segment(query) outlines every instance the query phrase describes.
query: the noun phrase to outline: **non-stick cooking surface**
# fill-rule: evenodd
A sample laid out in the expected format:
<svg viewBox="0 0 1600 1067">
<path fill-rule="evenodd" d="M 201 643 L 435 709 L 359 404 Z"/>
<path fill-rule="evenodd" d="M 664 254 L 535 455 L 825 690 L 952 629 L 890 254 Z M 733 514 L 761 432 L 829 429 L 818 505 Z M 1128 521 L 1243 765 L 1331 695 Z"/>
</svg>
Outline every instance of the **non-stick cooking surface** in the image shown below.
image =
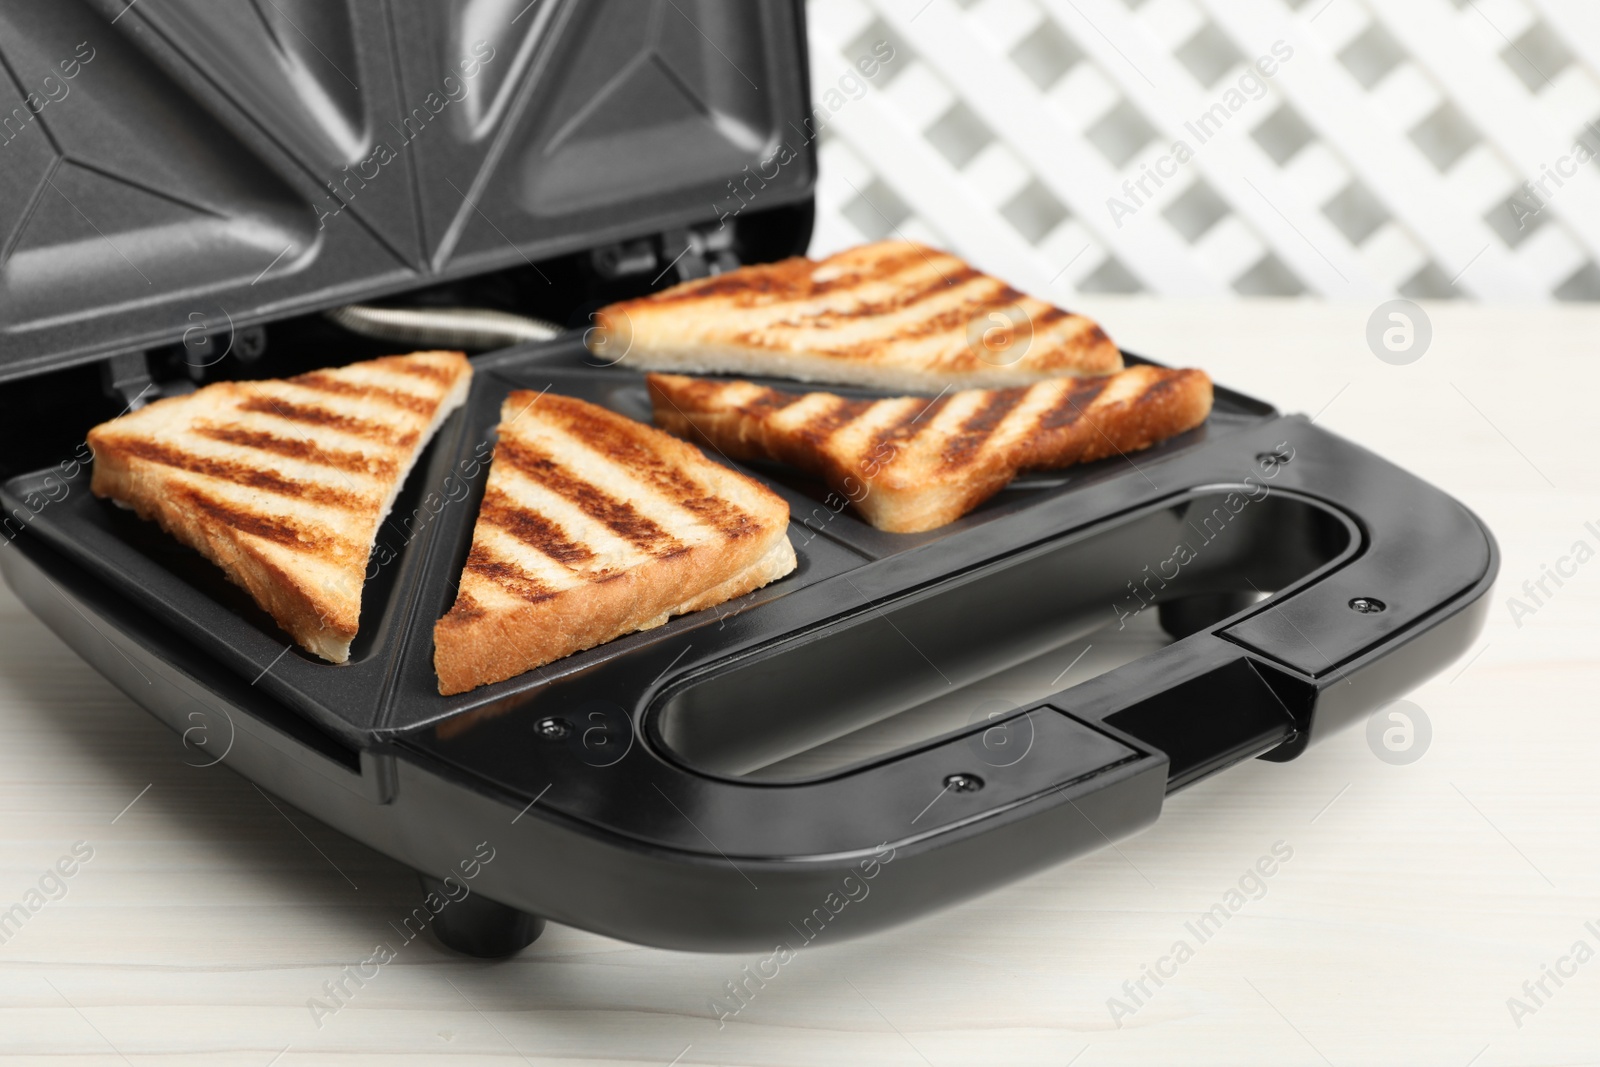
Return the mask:
<svg viewBox="0 0 1600 1067">
<path fill-rule="evenodd" d="M 304 652 L 208 561 L 169 538 L 154 525 L 89 494 L 87 468 L 67 484 L 67 495 L 45 506 L 30 523 L 30 529 L 143 604 L 235 672 L 351 744 L 361 745 L 474 709 L 496 711 L 534 700 L 553 680 L 601 669 L 624 705 L 685 653 L 681 636 L 691 633 L 697 659 L 713 653 L 728 654 L 860 608 L 863 586 L 847 576 L 869 567 L 892 572 L 888 587 L 901 590 L 939 579 L 959 560 L 962 568 L 1002 556 L 1063 529 L 1045 514 L 1060 516 L 1063 502 L 1082 497 L 1086 488 L 1133 479 L 1153 493 L 1164 461 L 1274 416 L 1271 408 L 1219 388 L 1215 410 L 1206 425 L 1131 457 L 1117 457 L 1056 473 L 1024 478 L 974 512 L 939 530 L 909 535 L 882 533 L 840 508 L 842 503 L 821 485 L 780 466 L 731 464 L 768 485 L 791 504 L 790 536 L 800 562 L 795 573 L 719 607 L 671 619 L 666 625 L 609 642 L 496 685 L 462 695 L 439 697 L 432 666 L 432 626 L 452 605 L 488 469 L 484 460 L 504 398 L 513 389 L 549 390 L 606 406 L 630 417 L 649 422 L 650 404 L 642 375 L 617 367 L 595 367 L 575 337 L 499 353 L 475 360 L 476 376 L 466 408 L 451 417 L 419 462 L 378 537 L 366 583 L 360 632 L 348 664 L 335 667 Z M 52 495 L 61 497 L 56 468 L 18 476 L 0 487 L 10 508 L 32 498 L 37 502 L 49 479 Z M 806 598 L 794 611 L 778 606 L 793 593 L 845 575 L 825 595 Z M 1075 526 L 1092 517 L 1095 504 L 1086 499 Z M 941 545 L 960 547 L 941 556 L 929 550 Z"/>
</svg>

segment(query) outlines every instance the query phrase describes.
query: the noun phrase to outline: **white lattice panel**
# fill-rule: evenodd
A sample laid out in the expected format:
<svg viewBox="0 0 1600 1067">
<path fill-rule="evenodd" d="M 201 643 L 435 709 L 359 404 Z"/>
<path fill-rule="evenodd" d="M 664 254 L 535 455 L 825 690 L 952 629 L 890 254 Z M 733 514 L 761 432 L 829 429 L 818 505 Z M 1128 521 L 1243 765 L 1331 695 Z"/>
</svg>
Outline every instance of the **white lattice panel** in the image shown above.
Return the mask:
<svg viewBox="0 0 1600 1067">
<path fill-rule="evenodd" d="M 815 254 L 892 234 L 934 241 L 1045 295 L 1147 291 L 1180 296 L 1308 294 L 1357 300 L 1391 296 L 1519 300 L 1600 300 L 1600 159 L 1600 99 L 1600 4 L 1592 0 L 809 0 L 814 83 L 823 167 Z M 895 56 L 868 77 L 856 65 L 886 40 Z"/>
</svg>

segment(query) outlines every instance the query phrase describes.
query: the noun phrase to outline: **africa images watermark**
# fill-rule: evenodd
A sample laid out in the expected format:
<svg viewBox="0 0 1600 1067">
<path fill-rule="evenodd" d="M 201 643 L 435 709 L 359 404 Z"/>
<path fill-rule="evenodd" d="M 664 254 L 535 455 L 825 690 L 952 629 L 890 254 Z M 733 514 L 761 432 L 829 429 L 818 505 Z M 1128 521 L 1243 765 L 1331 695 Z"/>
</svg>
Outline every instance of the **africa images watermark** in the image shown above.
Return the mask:
<svg viewBox="0 0 1600 1067">
<path fill-rule="evenodd" d="M 1580 938 L 1574 942 L 1566 953 L 1556 959 L 1554 964 L 1542 964 L 1538 977 L 1524 981 L 1518 996 L 1507 997 L 1506 1006 L 1512 1021 L 1519 1031 L 1524 1025 L 1527 1017 L 1538 1013 L 1565 985 L 1567 981 L 1576 977 L 1580 967 L 1596 958 L 1596 950 L 1587 938 Z M 1586 933 L 1600 943 L 1600 921 L 1590 920 L 1583 926 Z"/>
<path fill-rule="evenodd" d="M 1600 523 L 1585 522 L 1584 531 L 1589 536 L 1575 540 L 1567 554 L 1558 557 L 1553 565 L 1542 563 L 1539 577 L 1523 581 L 1521 589 L 1522 597 L 1514 595 L 1507 598 L 1507 608 L 1518 630 L 1524 625 L 1524 619 L 1535 614 L 1549 603 L 1566 583 L 1577 576 L 1579 569 L 1596 556 L 1596 544 L 1600 544 Z M 1587 537 L 1595 539 L 1592 544 Z"/>
<path fill-rule="evenodd" d="M 1160 592 L 1177 579 L 1184 568 L 1199 558 L 1202 551 L 1225 533 L 1232 523 L 1251 503 L 1267 499 L 1272 489 L 1266 482 L 1277 477 L 1283 466 L 1294 458 L 1295 449 L 1285 440 L 1274 447 L 1274 451 L 1258 456 L 1255 470 L 1244 478 L 1241 488 L 1228 491 L 1210 513 L 1202 517 L 1198 527 L 1191 518 L 1187 524 L 1198 536 L 1198 547 L 1192 538 L 1178 543 L 1169 556 L 1152 566 L 1147 563 L 1142 570 L 1143 580 L 1126 582 L 1130 594 L 1111 607 L 1122 630 L 1144 610 L 1158 602 Z"/>
<path fill-rule="evenodd" d="M 1536 218 L 1560 193 L 1566 183 L 1564 179 L 1575 178 L 1580 167 L 1586 166 L 1600 156 L 1600 134 L 1592 123 L 1575 140 L 1571 151 L 1557 158 L 1554 163 L 1541 163 L 1541 174 L 1536 178 L 1525 180 L 1508 199 L 1506 206 L 1517 225 L 1519 231 L 1526 229 L 1530 220 Z"/>
<path fill-rule="evenodd" d="M 1182 966 L 1195 956 L 1199 947 L 1211 941 L 1231 918 L 1243 911 L 1248 904 L 1262 900 L 1269 891 L 1268 883 L 1294 855 L 1293 847 L 1280 839 L 1230 886 L 1218 901 L 1196 918 L 1183 923 L 1186 935 L 1174 941 L 1168 952 L 1151 965 L 1141 964 L 1140 976 L 1123 982 L 1122 995 L 1108 998 L 1106 1004 L 1111 1020 L 1119 1029 L 1124 1019 L 1134 1016 L 1154 999 L 1155 994 L 1170 980 L 1177 976 Z"/>
<path fill-rule="evenodd" d="M 49 904 L 62 900 L 70 889 L 69 882 L 95 855 L 93 847 L 87 841 L 78 841 L 36 880 L 35 884 L 24 893 L 21 899 L 0 913 L 0 945 L 8 944 L 32 918 Z"/>
<path fill-rule="evenodd" d="M 842 492 L 831 490 L 824 496 L 820 507 L 815 507 L 799 522 L 809 535 L 801 546 L 810 544 L 837 515 L 850 505 L 860 506 L 871 493 L 873 479 L 896 453 L 892 443 L 883 442 L 868 456 L 859 461 L 858 467 L 865 476 L 865 480 L 858 480 L 854 475 L 847 475 L 839 481 Z"/>
<path fill-rule="evenodd" d="M 802 146 L 813 144 L 830 120 L 846 107 L 850 101 L 862 99 L 867 93 L 869 84 L 896 56 L 896 49 L 885 39 L 873 44 L 871 53 L 858 57 L 852 70 L 848 70 L 827 88 L 818 88 L 812 96 L 816 104 L 804 122 L 805 129 L 790 124 L 800 136 Z M 720 229 L 726 227 L 730 219 L 735 219 L 758 198 L 760 192 L 779 177 L 783 169 L 803 156 L 787 139 L 756 165 L 754 171 L 748 164 L 743 168 L 742 176 L 726 183 L 730 195 L 712 206 L 719 216 Z"/>
<path fill-rule="evenodd" d="M 79 445 L 73 457 L 59 462 L 55 472 L 45 476 L 36 488 L 30 490 L 22 499 L 19 505 L 12 507 L 7 514 L 0 515 L 0 532 L 5 535 L 0 547 L 6 546 L 50 505 L 61 503 L 71 495 L 73 482 L 84 466 L 92 460 L 92 452 L 86 442 Z"/>
<path fill-rule="evenodd" d="M 1431 320 L 1424 310 L 1414 302 L 1401 298 L 1395 298 L 1378 305 L 1369 316 L 1365 331 L 1365 338 L 1370 351 L 1381 361 L 1394 366 L 1404 366 L 1417 362 L 1429 350 L 1433 334 Z"/>
<path fill-rule="evenodd" d="M 1366 737 L 1370 750 L 1382 761 L 1394 766 L 1405 766 L 1420 760 L 1430 747 L 1433 735 L 1431 720 L 1422 708 L 1410 700 L 1400 699 L 1385 705 L 1373 711 L 1367 720 Z"/>
<path fill-rule="evenodd" d="M 96 58 L 97 52 L 86 39 L 75 47 L 74 56 L 60 61 L 57 65 L 60 75 L 50 74 L 41 79 L 37 88 L 27 88 L 23 103 L 0 118 L 0 147 L 9 147 L 11 142 L 21 136 L 50 105 L 62 103 L 71 93 L 71 82 L 82 73 L 82 69 Z"/>
<path fill-rule="evenodd" d="M 326 1019 L 339 1013 L 350 1003 L 355 994 L 380 975 L 383 967 L 397 959 L 399 951 L 419 937 L 445 908 L 466 899 L 473 892 L 468 885 L 496 855 L 496 851 L 486 840 L 475 847 L 473 856 L 458 863 L 459 875 L 447 875 L 442 881 L 444 894 L 429 891 L 422 902 L 402 918 L 399 926 L 389 923 L 399 937 L 399 946 L 387 941 L 376 944 L 372 953 L 358 963 L 344 967 L 336 978 L 323 982 L 323 997 L 309 997 L 306 1006 L 317 1028 L 322 1029 Z"/>
<path fill-rule="evenodd" d="M 443 78 L 438 88 L 427 93 L 420 104 L 404 115 L 398 124 L 391 121 L 388 125 L 396 132 L 399 149 L 403 150 L 423 135 L 433 121 L 451 105 L 464 99 L 470 91 L 470 84 L 497 55 L 495 48 L 486 41 L 480 40 L 471 45 L 470 53 L 455 66 L 461 75 L 449 74 Z M 400 157 L 400 152 L 389 141 L 379 141 L 367 158 L 342 167 L 342 177 L 325 183 L 329 193 L 324 206 L 316 209 L 319 230 L 325 228 L 327 220 L 337 216 L 372 182 L 380 176 L 384 168 Z"/>
<path fill-rule="evenodd" d="M 322 590 L 336 598 L 358 597 L 362 586 L 376 577 L 382 569 L 399 558 L 402 551 L 420 536 L 450 505 L 460 503 L 471 497 L 473 481 L 491 461 L 494 447 L 493 441 L 485 439 L 477 443 L 472 455 L 460 460 L 452 471 L 442 479 L 438 488 L 423 495 L 409 516 L 398 516 L 392 513 L 386 517 L 369 554 L 367 567 L 358 583 L 353 574 L 344 573 L 323 579 Z M 324 608 L 318 615 L 323 630 L 331 625 L 332 608 Z M 388 535 L 398 530 L 398 539 Z"/>
<path fill-rule="evenodd" d="M 1268 93 L 1267 83 L 1294 55 L 1293 47 L 1281 39 L 1272 43 L 1268 54 L 1259 56 L 1217 100 L 1193 119 L 1184 122 L 1184 128 L 1194 140 L 1193 146 L 1185 139 L 1177 139 L 1167 151 L 1150 163 L 1141 164 L 1141 174 L 1123 182 L 1121 190 L 1123 197 L 1109 196 L 1106 205 L 1111 221 L 1119 229 L 1146 204 L 1167 181 L 1177 176 L 1182 168 L 1239 113 L 1251 102 L 1263 99 Z"/>
<path fill-rule="evenodd" d="M 10 508 L 8 512 L 0 512 L 0 534 L 4 535 L 0 548 L 6 547 L 40 514 L 51 505 L 61 503 L 71 496 L 75 481 L 94 458 L 92 449 L 86 438 L 77 446 L 70 457 L 59 462 L 53 473 L 44 476 L 36 488 L 30 490 L 21 500 L 21 505 Z M 155 386 L 149 385 L 123 408 L 118 417 L 133 409 Z"/>
<path fill-rule="evenodd" d="M 870 884 L 894 858 L 896 850 L 885 842 L 868 858 L 843 877 L 838 888 L 827 893 L 820 904 L 796 923 L 792 920 L 789 925 L 799 939 L 799 944 L 787 938 L 752 967 L 747 964 L 741 968 L 739 977 L 724 982 L 725 999 L 708 999 L 708 1009 L 716 1017 L 719 1030 L 724 1029 L 728 1020 L 743 1011 L 768 984 L 779 977 L 783 968 L 796 960 L 802 948 L 807 947 L 824 932 L 830 922 L 851 904 L 865 901 L 871 890 Z"/>
</svg>

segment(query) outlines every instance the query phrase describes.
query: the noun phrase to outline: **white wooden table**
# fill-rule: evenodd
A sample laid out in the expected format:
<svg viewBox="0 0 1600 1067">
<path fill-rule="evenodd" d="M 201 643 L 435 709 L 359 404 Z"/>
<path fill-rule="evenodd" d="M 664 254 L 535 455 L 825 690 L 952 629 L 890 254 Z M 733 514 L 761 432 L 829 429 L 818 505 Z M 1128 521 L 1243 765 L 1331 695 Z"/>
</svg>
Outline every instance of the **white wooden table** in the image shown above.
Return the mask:
<svg viewBox="0 0 1600 1067">
<path fill-rule="evenodd" d="M 1580 540 L 1600 545 L 1600 442 L 1595 399 L 1600 393 L 1600 309 L 1431 307 L 1433 348 L 1410 367 L 1380 363 L 1363 340 L 1369 308 L 1290 303 L 1223 307 L 1104 299 L 1088 307 L 1126 347 L 1187 364 L 1369 445 L 1466 501 L 1497 532 L 1505 559 L 1487 630 L 1473 653 L 1410 696 L 1434 724 L 1431 748 L 1407 767 L 1380 762 L 1356 729 L 1287 764 L 1249 763 L 1171 798 L 1159 823 L 1140 837 L 935 917 L 868 940 L 809 948 L 723 1029 L 707 1003 L 755 957 L 701 956 L 643 949 L 560 927 L 511 962 L 475 963 L 419 939 L 320 1029 L 306 1005 L 343 967 L 363 960 L 419 895 L 410 871 L 324 828 L 222 768 L 192 769 L 176 739 L 83 664 L 6 592 L 0 592 L 0 911 L 41 887 L 57 895 L 0 947 L 0 1062 L 54 1064 L 558 1063 L 625 1064 L 1307 1064 L 1499 1065 L 1600 1064 L 1600 958 L 1582 964 L 1517 1024 L 1506 1004 L 1582 941 L 1600 953 L 1600 563 L 1591 561 L 1517 627 L 1504 601 Z M 1278 841 L 1294 851 L 1254 899 L 1117 1028 L 1107 1006 Z M 59 883 L 44 876 L 80 842 L 93 855 Z"/>
</svg>

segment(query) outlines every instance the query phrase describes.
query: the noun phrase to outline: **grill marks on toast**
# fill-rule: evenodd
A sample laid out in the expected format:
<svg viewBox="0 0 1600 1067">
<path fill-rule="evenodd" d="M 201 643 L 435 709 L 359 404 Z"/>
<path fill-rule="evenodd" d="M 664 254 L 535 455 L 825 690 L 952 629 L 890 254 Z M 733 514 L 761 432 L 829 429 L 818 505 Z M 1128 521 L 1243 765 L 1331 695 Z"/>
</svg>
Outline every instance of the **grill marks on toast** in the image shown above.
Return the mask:
<svg viewBox="0 0 1600 1067">
<path fill-rule="evenodd" d="M 730 503 L 708 494 L 704 488 L 670 465 L 642 436 L 649 428 L 564 398 L 547 396 L 539 399 L 541 421 L 556 434 L 519 434 L 520 415 L 503 429 L 495 450 L 496 477 L 486 491 L 479 523 L 506 533 L 568 571 L 574 580 L 601 580 L 649 558 L 668 558 L 686 552 L 686 542 L 613 492 L 602 489 L 590 480 L 596 462 L 609 467 L 613 476 L 620 474 L 636 495 L 652 493 L 693 516 L 692 520 L 729 539 L 755 530 L 750 518 Z M 495 562 L 530 578 L 525 556 L 520 562 L 502 559 Z M 593 545 L 597 526 L 612 535 L 613 543 Z M 492 554 L 486 538 L 473 548 L 487 557 Z M 574 519 L 587 520 L 584 531 L 573 529 Z M 567 459 L 557 459 L 555 452 L 568 453 Z M 557 512 L 568 509 L 566 523 Z"/>
<path fill-rule="evenodd" d="M 238 405 L 242 411 L 275 416 L 285 421 L 316 429 L 329 429 L 394 448 L 407 448 L 416 443 L 419 433 L 414 430 L 398 430 L 391 425 L 361 416 L 339 411 L 314 403 L 299 402 L 288 398 L 259 391 Z"/>
<path fill-rule="evenodd" d="M 353 474 L 369 475 L 380 480 L 391 479 L 397 472 L 397 465 L 392 458 L 327 447 L 304 437 L 286 437 L 237 425 L 200 423 L 193 428 L 195 433 L 212 441 L 271 454 Z"/>
<path fill-rule="evenodd" d="M 435 660 L 442 694 L 453 694 L 503 679 L 635 630 L 661 624 L 671 614 L 716 592 L 717 601 L 738 596 L 792 569 L 795 560 L 786 538 L 788 509 L 781 499 L 752 480 L 712 462 L 691 446 L 605 409 L 565 397 L 514 391 L 505 401 L 486 489 L 455 604 L 435 628 Z"/>
<path fill-rule="evenodd" d="M 942 469 L 946 471 L 957 470 L 973 462 L 995 434 L 1003 420 L 1023 401 L 1026 389 L 1009 389 L 990 392 L 983 397 L 978 406 L 962 423 L 959 431 L 944 444 L 939 454 Z"/>
<path fill-rule="evenodd" d="M 429 398 L 400 390 L 348 381 L 324 372 L 314 372 L 287 379 L 295 385 L 339 396 L 351 396 L 382 401 L 400 409 L 425 416 L 431 414 L 434 404 Z"/>
<path fill-rule="evenodd" d="M 241 460 L 200 455 L 158 441 L 130 439 L 122 445 L 129 455 L 141 460 L 217 480 L 257 489 L 294 500 L 301 500 L 349 511 L 357 511 L 375 504 L 373 494 L 330 484 L 297 480 Z"/>
<path fill-rule="evenodd" d="M 979 280 L 965 287 L 975 291 L 969 293 L 955 292 L 956 299 L 931 308 L 920 318 L 889 320 L 882 331 L 854 344 L 820 347 L 816 350 L 845 359 L 872 360 L 895 346 L 944 334 L 958 334 L 965 340 L 969 324 L 991 312 L 999 312 L 1011 308 L 1024 298 L 1024 294 L 992 278 L 978 276 Z M 875 305 L 864 305 L 848 312 L 822 317 L 842 323 L 851 320 L 882 319 L 871 311 Z M 933 369 L 947 365 L 959 368 L 972 354 L 963 347 L 941 354 L 933 364 Z M 951 286 L 940 280 L 930 286 L 926 300 L 892 309 L 890 313 L 950 294 Z M 833 323 L 816 322 L 807 326 L 825 328 Z"/>
<path fill-rule="evenodd" d="M 729 538 L 746 537 L 760 528 L 752 516 L 727 500 L 712 494 L 662 457 L 658 450 L 658 444 L 649 428 L 630 420 L 620 423 L 613 419 L 598 417 L 586 408 L 565 402 L 564 398 L 555 398 L 552 416 L 566 431 L 616 462 L 626 465 L 632 474 L 662 496 L 695 515 L 702 522 Z"/>
<path fill-rule="evenodd" d="M 93 429 L 94 493 L 127 503 L 218 565 L 306 649 L 335 662 L 344 662 L 359 621 L 361 592 L 375 536 L 419 450 L 447 414 L 464 399 L 471 370 L 461 353 L 417 353 L 313 372 L 288 380 L 218 383 L 186 396 L 165 399 Z"/>
<path fill-rule="evenodd" d="M 941 396 L 929 402 L 915 402 L 895 421 L 873 433 L 870 444 L 869 455 L 883 455 L 886 444 L 893 449 L 893 454 L 897 454 L 900 446 L 908 442 L 934 421 L 949 403 L 948 396 Z"/>
<path fill-rule="evenodd" d="M 557 590 L 533 576 L 514 562 L 496 557 L 483 546 L 475 544 L 469 553 L 465 566 L 466 572 L 492 583 L 495 587 L 529 603 L 538 603 L 554 598 Z"/>
<path fill-rule="evenodd" d="M 626 502 L 609 495 L 586 480 L 582 474 L 566 468 L 536 446 L 520 440 L 506 439 L 497 444 L 495 456 L 534 482 L 555 492 L 638 548 L 650 554 L 665 555 L 682 549 L 682 543 Z"/>
<path fill-rule="evenodd" d="M 1032 297 L 946 253 L 904 241 L 886 241 L 851 249 L 819 262 L 801 258 L 744 268 L 601 309 L 595 344 L 614 333 L 631 338 L 623 362 L 648 369 L 779 376 L 932 392 L 942 385 L 1011 387 L 1067 375 L 1112 373 L 1122 368 L 1121 353 L 1094 322 Z M 1014 326 L 1013 338 L 1002 353 L 988 351 L 980 341 L 997 325 L 996 314 Z"/>
<path fill-rule="evenodd" d="M 980 291 L 1006 287 L 963 263 L 955 270 L 923 278 L 884 298 L 824 309 L 806 317 L 781 321 L 775 325 L 796 329 L 831 330 L 843 326 L 899 313 L 928 301 L 975 285 Z M 840 290 L 848 291 L 865 283 L 867 279 L 858 273 L 847 276 L 848 285 L 815 284 L 809 293 L 797 289 L 790 298 L 796 300 Z M 907 259 L 901 268 L 873 280 L 892 284 L 905 273 L 905 269 L 917 265 L 915 260 Z M 988 297 L 965 296 L 963 305 L 981 302 Z"/>
<path fill-rule="evenodd" d="M 871 279 L 873 283 L 906 284 L 906 289 L 882 299 L 866 299 L 773 323 L 767 330 L 747 332 L 736 337 L 735 342 L 757 348 L 775 338 L 781 342 L 785 332 L 806 338 L 811 350 L 845 360 L 872 360 L 898 345 L 943 334 L 958 334 L 965 339 L 968 323 L 988 312 L 1010 308 L 1025 297 L 1022 293 L 963 264 L 946 273 L 934 265 L 908 262 L 906 269 L 889 276 Z M 914 271 L 919 277 L 907 283 L 903 279 Z M 951 354 L 945 354 L 935 365 L 951 361 Z M 957 364 L 966 350 L 958 349 L 954 354 Z M 858 275 L 857 285 L 867 284 Z"/>
<path fill-rule="evenodd" d="M 588 547 L 573 541 L 561 527 L 546 517 L 518 504 L 502 488 L 486 492 L 479 514 L 479 520 L 500 529 L 559 563 L 575 568 L 596 558 L 594 552 Z"/>
<path fill-rule="evenodd" d="M 829 402 L 823 405 L 825 410 L 807 420 L 803 425 L 796 427 L 795 432 L 809 440 L 820 443 L 829 439 L 842 428 L 858 420 L 876 405 L 872 401 L 854 400 L 841 397 L 831 397 Z"/>
<path fill-rule="evenodd" d="M 909 397 L 855 401 L 827 393 L 789 394 L 743 382 L 715 382 L 670 375 L 647 376 L 657 423 L 667 430 L 721 447 L 737 447 L 740 453 L 791 463 L 821 477 L 847 496 L 874 525 L 893 532 L 921 532 L 955 520 L 999 490 L 1021 470 L 1059 467 L 1141 449 L 1199 425 L 1211 411 L 1211 382 L 1203 372 L 1139 366 L 1115 375 L 1092 379 L 1062 378 L 1018 388 L 964 391 L 930 400 Z"/>
<path fill-rule="evenodd" d="M 368 366 L 427 380 L 439 389 L 448 390 L 454 385 L 457 376 L 453 370 L 436 362 L 418 361 L 411 357 L 384 357 L 368 362 Z"/>
<path fill-rule="evenodd" d="M 174 493 L 179 500 L 220 523 L 238 531 L 284 547 L 326 556 L 349 557 L 354 548 L 323 530 L 290 518 L 265 515 L 236 506 L 196 488 L 179 488 Z"/>
<path fill-rule="evenodd" d="M 1040 430 L 1048 431 L 1069 428 L 1082 417 L 1085 409 L 1093 404 L 1107 386 L 1108 381 L 1100 378 L 1070 383 L 1070 387 L 1062 390 L 1058 399 L 1039 419 L 1038 426 Z M 1157 386 L 1164 386 L 1165 379 L 1157 381 Z"/>
</svg>

